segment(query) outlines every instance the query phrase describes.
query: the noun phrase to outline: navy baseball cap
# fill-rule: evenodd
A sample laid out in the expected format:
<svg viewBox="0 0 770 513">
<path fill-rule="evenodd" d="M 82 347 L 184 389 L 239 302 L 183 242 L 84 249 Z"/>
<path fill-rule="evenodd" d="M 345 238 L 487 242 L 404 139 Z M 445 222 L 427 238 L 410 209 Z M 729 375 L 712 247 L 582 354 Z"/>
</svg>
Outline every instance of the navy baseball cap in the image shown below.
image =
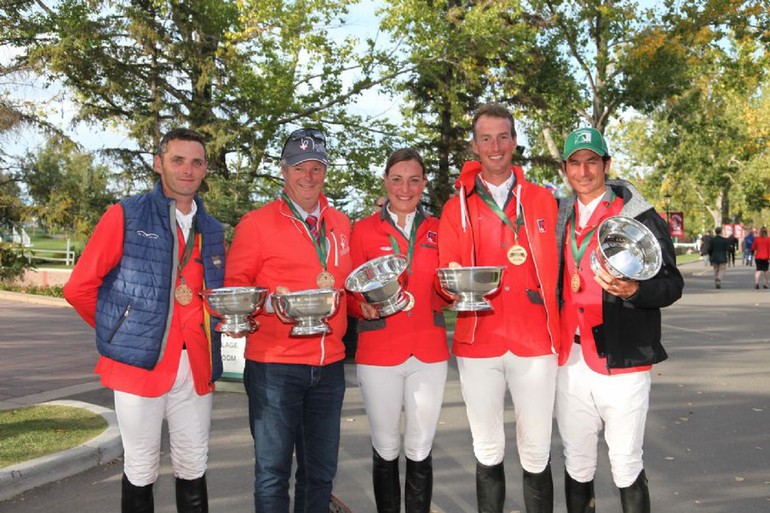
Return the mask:
<svg viewBox="0 0 770 513">
<path fill-rule="evenodd" d="M 281 155 L 281 159 L 285 161 L 287 165 L 293 166 L 309 160 L 316 160 L 328 166 L 328 159 L 325 147 L 326 139 L 324 135 L 320 130 L 314 129 L 302 128 L 291 133 L 286 140 Z"/>
</svg>

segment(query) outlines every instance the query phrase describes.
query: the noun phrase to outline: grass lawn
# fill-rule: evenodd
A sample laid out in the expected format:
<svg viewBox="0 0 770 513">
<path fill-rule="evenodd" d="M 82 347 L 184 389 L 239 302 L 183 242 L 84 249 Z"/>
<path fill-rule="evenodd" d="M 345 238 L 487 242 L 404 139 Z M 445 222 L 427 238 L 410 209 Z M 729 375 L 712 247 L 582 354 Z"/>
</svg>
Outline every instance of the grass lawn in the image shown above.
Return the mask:
<svg viewBox="0 0 770 513">
<path fill-rule="evenodd" d="M 0 411 L 0 468 L 26 461 L 74 447 L 99 435 L 107 428 L 107 423 L 101 416 L 80 408 L 55 405 L 41 405 L 11 410 Z"/>
</svg>

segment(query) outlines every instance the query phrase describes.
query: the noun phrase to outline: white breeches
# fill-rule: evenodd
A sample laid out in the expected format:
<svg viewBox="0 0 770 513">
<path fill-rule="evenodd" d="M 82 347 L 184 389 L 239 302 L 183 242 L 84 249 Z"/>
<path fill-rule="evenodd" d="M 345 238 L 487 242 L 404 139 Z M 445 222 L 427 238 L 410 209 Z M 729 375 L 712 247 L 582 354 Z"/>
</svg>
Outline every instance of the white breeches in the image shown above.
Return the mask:
<svg viewBox="0 0 770 513">
<path fill-rule="evenodd" d="M 403 363 L 395 366 L 357 365 L 357 378 L 362 395 L 370 426 L 373 447 L 383 459 L 391 461 L 399 457 L 401 442 L 401 413 L 403 408 L 405 421 L 404 440 L 404 450 L 406 457 L 414 461 L 422 461 L 430 454 L 442 404 L 448 366 L 448 362 L 425 363 L 412 356 Z"/>
<path fill-rule="evenodd" d="M 643 468 L 643 445 L 646 417 L 649 406 L 649 394 L 651 383 L 650 371 L 611 375 L 599 374 L 591 370 L 584 362 L 580 346 L 575 345 L 572 350 L 568 362 L 559 369 L 557 392 L 556 413 L 559 430 L 563 442 L 566 468 L 571 477 L 580 483 L 593 480 L 597 466 L 598 438 L 603 426 L 605 440 L 608 447 L 613 479 L 617 487 L 622 488 L 632 485 Z"/>
<path fill-rule="evenodd" d="M 167 420 L 170 439 L 170 452 L 174 476 L 186 480 L 198 479 L 206 472 L 213 393 L 200 396 L 195 391 L 187 353 L 182 351 L 176 381 L 169 392 L 159 397 L 144 397 L 118 391 L 114 392 L 115 407 L 124 449 L 124 471 L 130 482 L 136 486 L 143 486 L 156 482 L 158 475 L 161 444 L 161 431 L 163 420 Z"/>
<path fill-rule="evenodd" d="M 463 396 L 473 439 L 474 455 L 479 462 L 488 466 L 496 465 L 503 461 L 505 448 L 504 407 L 506 389 L 510 392 L 514 408 L 516 427 L 517 448 L 522 467 L 529 472 L 541 473 L 549 463 L 555 392 L 558 364 L 556 355 L 532 357 L 520 357 L 508 352 L 504 356 L 488 358 L 475 358 L 461 357 L 457 358 Z"/>
</svg>

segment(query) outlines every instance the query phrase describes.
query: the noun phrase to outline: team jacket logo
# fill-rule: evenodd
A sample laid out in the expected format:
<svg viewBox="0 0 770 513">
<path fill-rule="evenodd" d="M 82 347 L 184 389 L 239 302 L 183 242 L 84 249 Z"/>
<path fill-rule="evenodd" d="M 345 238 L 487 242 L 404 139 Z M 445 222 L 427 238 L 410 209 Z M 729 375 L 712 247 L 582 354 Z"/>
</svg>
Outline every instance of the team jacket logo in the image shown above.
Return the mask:
<svg viewBox="0 0 770 513">
<path fill-rule="evenodd" d="M 158 239 L 160 235 L 153 233 L 148 233 L 141 230 L 137 230 L 137 235 L 150 239 Z"/>
<path fill-rule="evenodd" d="M 545 221 L 544 219 L 537 219 L 537 223 L 538 229 L 540 233 L 545 233 L 546 230 Z"/>
<path fill-rule="evenodd" d="M 340 234 L 339 239 L 339 254 L 342 255 L 349 254 L 350 250 L 348 239 L 346 235 L 344 234 Z"/>
<path fill-rule="evenodd" d="M 437 232 L 433 231 L 428 231 L 426 236 L 428 242 L 433 244 L 437 244 Z"/>
</svg>

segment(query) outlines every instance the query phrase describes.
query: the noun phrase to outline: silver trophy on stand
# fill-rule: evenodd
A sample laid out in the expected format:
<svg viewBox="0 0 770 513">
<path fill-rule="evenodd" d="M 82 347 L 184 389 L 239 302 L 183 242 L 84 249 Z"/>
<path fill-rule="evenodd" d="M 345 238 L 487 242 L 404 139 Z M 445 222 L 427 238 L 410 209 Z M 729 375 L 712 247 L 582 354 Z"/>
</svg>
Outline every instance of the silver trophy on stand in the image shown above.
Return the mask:
<svg viewBox="0 0 770 513">
<path fill-rule="evenodd" d="M 405 291 L 406 281 L 407 258 L 403 255 L 392 254 L 375 258 L 363 264 L 354 270 L 347 278 L 345 282 L 345 287 L 358 301 L 374 306 L 381 317 L 391 315 L 413 305 L 414 300 L 411 294 Z"/>
<path fill-rule="evenodd" d="M 268 290 L 262 287 L 221 287 L 223 288 L 208 289 L 200 292 L 206 309 L 213 316 L 222 319 L 215 328 L 218 332 L 230 333 L 237 336 L 254 332 L 259 326 L 257 322 L 253 317 L 258 314 L 264 304 Z"/>
<path fill-rule="evenodd" d="M 454 300 L 449 310 L 458 311 L 478 311 L 493 310 L 492 304 L 485 297 L 497 291 L 500 285 L 504 270 L 504 266 L 473 266 L 471 267 L 453 267 L 437 269 L 440 286 L 443 292 Z"/>
<path fill-rule="evenodd" d="M 649 279 L 658 273 L 662 265 L 662 251 L 659 243 L 654 234 L 645 225 L 634 219 L 622 216 L 614 216 L 603 221 L 596 232 L 597 242 L 596 249 L 591 253 L 590 260 L 591 269 L 597 274 L 600 268 L 617 278 L 622 279 L 641 281 Z"/>
<path fill-rule="evenodd" d="M 332 329 L 326 324 L 325 320 L 330 317 L 337 311 L 342 291 L 334 289 L 310 289 L 282 294 L 275 293 L 272 297 L 272 301 L 275 313 L 285 323 L 295 324 L 289 334 L 297 336 L 306 336 L 330 333 Z"/>
</svg>

